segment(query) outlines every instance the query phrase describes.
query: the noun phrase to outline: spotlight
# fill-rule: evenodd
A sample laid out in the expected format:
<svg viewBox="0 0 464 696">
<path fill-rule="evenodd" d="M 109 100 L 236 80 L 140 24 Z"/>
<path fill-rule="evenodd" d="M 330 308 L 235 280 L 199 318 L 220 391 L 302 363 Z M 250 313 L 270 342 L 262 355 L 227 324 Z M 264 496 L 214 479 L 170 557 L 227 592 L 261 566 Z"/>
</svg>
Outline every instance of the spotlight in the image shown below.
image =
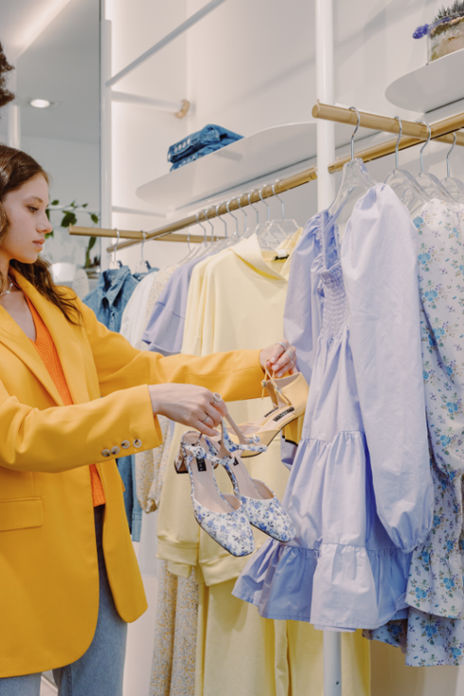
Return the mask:
<svg viewBox="0 0 464 696">
<path fill-rule="evenodd" d="M 29 102 L 30 106 L 31 106 L 38 109 L 45 109 L 50 107 L 51 106 L 51 102 L 47 99 L 35 98 L 36 99 L 31 99 Z"/>
</svg>

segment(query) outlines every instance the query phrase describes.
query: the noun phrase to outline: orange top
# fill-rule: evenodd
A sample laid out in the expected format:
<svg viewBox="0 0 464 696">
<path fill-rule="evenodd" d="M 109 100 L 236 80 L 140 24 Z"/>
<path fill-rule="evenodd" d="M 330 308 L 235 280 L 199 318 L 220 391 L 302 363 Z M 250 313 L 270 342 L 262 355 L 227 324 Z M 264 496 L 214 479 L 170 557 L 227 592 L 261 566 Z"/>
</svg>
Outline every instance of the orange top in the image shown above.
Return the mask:
<svg viewBox="0 0 464 696">
<path fill-rule="evenodd" d="M 30 309 L 34 323 L 36 332 L 36 338 L 33 342 L 37 350 L 56 386 L 59 393 L 65 405 L 69 405 L 73 403 L 58 354 L 53 340 L 46 326 L 31 301 L 26 296 L 26 300 Z M 89 466 L 90 472 L 93 502 L 94 506 L 100 505 L 105 503 L 105 495 L 101 480 L 97 470 L 95 464 Z"/>
</svg>

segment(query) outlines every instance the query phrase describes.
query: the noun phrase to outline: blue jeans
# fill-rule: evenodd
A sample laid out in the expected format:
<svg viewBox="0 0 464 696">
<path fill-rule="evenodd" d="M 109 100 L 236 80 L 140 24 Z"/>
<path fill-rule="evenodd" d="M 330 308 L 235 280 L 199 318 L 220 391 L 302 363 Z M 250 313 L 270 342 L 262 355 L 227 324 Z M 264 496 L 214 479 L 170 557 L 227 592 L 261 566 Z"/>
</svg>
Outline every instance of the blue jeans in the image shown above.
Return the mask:
<svg viewBox="0 0 464 696">
<path fill-rule="evenodd" d="M 59 696 L 122 696 L 122 687 L 127 624 L 119 617 L 114 605 L 107 577 L 102 548 L 102 533 L 104 506 L 97 506 L 95 510 L 95 521 L 98 555 L 100 586 L 100 596 L 98 617 L 96 629 L 91 645 L 79 659 L 71 664 L 53 670 L 54 679 L 58 687 Z M 41 673 L 0 679 L 0 696 L 39 696 L 40 692 Z"/>
</svg>

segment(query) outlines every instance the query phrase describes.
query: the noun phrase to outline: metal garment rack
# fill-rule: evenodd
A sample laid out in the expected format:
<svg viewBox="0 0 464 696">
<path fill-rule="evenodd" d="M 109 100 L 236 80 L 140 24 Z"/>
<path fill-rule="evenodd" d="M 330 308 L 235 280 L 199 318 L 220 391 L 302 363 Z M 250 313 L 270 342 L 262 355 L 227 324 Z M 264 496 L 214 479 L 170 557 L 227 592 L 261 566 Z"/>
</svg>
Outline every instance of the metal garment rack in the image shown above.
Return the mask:
<svg viewBox="0 0 464 696">
<path fill-rule="evenodd" d="M 73 235 L 125 239 L 129 241 L 114 244 L 107 248 L 108 253 L 119 250 L 150 240 L 200 243 L 204 240 L 204 235 L 181 235 L 175 233 L 204 221 L 225 215 L 234 210 L 240 209 L 305 184 L 317 178 L 317 168 L 311 167 L 290 176 L 250 191 L 241 193 L 231 199 L 206 208 L 198 212 L 150 231 L 126 230 L 107 228 L 71 226 L 68 231 Z M 408 148 L 431 139 L 452 144 L 456 133 L 456 145 L 464 146 L 464 133 L 457 133 L 464 125 L 464 112 L 430 123 L 430 134 L 427 126 L 419 123 L 405 120 L 401 120 L 402 137 L 389 140 L 357 152 L 356 156 L 366 162 L 385 157 L 393 153 L 397 145 L 399 150 Z M 312 109 L 313 118 L 344 123 L 390 133 L 399 133 L 399 120 L 394 118 L 317 102 Z M 350 158 L 349 156 L 337 160 L 328 166 L 328 171 L 333 173 L 341 169 Z M 212 237 L 217 240 L 222 237 Z"/>
</svg>

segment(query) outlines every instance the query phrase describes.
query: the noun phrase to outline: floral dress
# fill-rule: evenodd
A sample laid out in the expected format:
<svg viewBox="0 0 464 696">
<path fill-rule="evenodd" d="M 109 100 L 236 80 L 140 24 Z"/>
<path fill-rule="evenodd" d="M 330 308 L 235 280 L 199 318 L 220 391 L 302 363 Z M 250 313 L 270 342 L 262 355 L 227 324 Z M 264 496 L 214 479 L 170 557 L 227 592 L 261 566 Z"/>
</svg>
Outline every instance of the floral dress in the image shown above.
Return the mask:
<svg viewBox="0 0 464 696">
<path fill-rule="evenodd" d="M 464 546 L 463 521 L 464 419 L 464 208 L 434 199 L 427 203 L 414 221 L 418 231 L 419 247 L 418 253 L 421 308 L 421 335 L 427 415 L 434 487 L 434 509 L 433 526 L 424 543 L 413 551 L 406 600 L 411 607 L 406 621 L 393 622 L 378 630 L 370 632 L 367 636 L 395 645 L 401 645 L 406 653 L 406 664 L 415 666 L 460 664 L 464 657 Z"/>
<path fill-rule="evenodd" d="M 283 503 L 298 530 L 295 539 L 285 544 L 271 539 L 251 558 L 235 585 L 233 595 L 256 605 L 262 617 L 308 621 L 320 628 L 346 630 L 381 627 L 386 618 L 406 616 L 405 594 L 412 549 L 424 540 L 432 523 L 433 496 L 428 447 L 420 343 L 416 233 L 406 209 L 388 186 L 376 185 L 357 202 L 344 232 L 340 254 L 337 247 L 335 221 L 326 214 L 320 214 L 315 225 L 307 225 L 308 232 L 319 236 L 319 244 L 311 245 L 304 237 L 301 242 L 310 251 L 321 250 L 305 273 L 314 275 L 313 282 L 290 271 L 289 298 L 301 296 L 302 286 L 313 303 L 319 291 L 322 305 L 322 320 L 318 340 L 302 340 L 298 360 L 313 356 L 307 346 L 315 346 L 310 388 L 302 435 L 293 464 Z M 308 336 L 311 332 L 311 314 L 300 308 Z"/>
</svg>

